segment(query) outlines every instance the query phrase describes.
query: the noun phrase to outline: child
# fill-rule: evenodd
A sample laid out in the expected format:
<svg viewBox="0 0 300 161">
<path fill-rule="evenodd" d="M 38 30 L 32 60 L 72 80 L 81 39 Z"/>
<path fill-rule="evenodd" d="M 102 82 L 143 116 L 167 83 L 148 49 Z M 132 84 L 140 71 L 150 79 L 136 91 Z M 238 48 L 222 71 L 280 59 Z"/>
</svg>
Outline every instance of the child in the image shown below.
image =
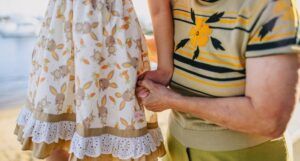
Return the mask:
<svg viewBox="0 0 300 161">
<path fill-rule="evenodd" d="M 150 121 L 146 121 L 145 112 L 138 102 L 135 96 L 135 89 L 138 76 L 149 69 L 149 65 L 145 43 L 131 0 L 51 0 L 43 24 L 37 44 L 32 55 L 32 66 L 30 74 L 27 105 L 22 110 L 19 116 L 15 133 L 22 144 L 24 150 L 32 150 L 35 157 L 42 159 L 48 157 L 49 160 L 67 160 L 66 151 L 70 151 L 69 160 L 101 160 L 105 161 L 114 160 L 155 160 L 164 154 L 163 141 L 160 130 L 157 125 L 157 119 L 155 114 L 149 116 Z"/>
</svg>

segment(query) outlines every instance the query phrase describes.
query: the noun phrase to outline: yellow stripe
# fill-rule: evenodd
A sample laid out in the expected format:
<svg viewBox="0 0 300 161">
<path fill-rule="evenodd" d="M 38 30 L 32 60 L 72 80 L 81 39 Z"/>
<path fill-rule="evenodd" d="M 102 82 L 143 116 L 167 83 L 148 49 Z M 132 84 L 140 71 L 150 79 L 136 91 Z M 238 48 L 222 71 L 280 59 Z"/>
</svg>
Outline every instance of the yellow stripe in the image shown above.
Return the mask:
<svg viewBox="0 0 300 161">
<path fill-rule="evenodd" d="M 287 24 L 276 24 L 276 25 L 273 29 L 272 31 L 280 32 L 281 31 L 287 31 L 286 28 L 286 27 L 290 25 Z M 257 32 L 258 32 L 258 31 L 257 30 Z"/>
<path fill-rule="evenodd" d="M 296 5 L 297 7 L 297 2 L 294 0 L 291 1 L 294 15 L 295 19 L 296 20 L 300 19 L 299 18 L 299 15 L 297 13 L 297 9 Z M 296 21 L 294 22 L 296 23 Z"/>
<path fill-rule="evenodd" d="M 237 17 L 237 19 L 222 19 L 217 23 L 228 24 L 235 24 L 239 23 L 243 25 L 247 25 L 249 24 L 249 20 L 244 19 L 240 17 Z M 190 19 L 191 15 L 190 17 L 190 13 L 184 12 L 185 11 L 176 10 L 174 12 L 173 11 L 174 17 L 178 17 L 182 16 L 184 20 L 185 19 L 186 21 L 186 19 Z M 207 18 L 202 18 L 205 19 L 209 19 Z"/>
<path fill-rule="evenodd" d="M 232 59 L 236 61 L 240 61 L 240 57 L 238 56 L 231 55 L 222 53 L 215 53 L 209 52 L 202 50 L 201 49 L 201 54 L 208 55 L 212 55 L 216 57 L 230 59 Z M 186 48 L 192 51 L 195 49 L 190 46 L 192 45 L 186 45 Z"/>
<path fill-rule="evenodd" d="M 191 18 L 190 13 L 185 12 L 178 10 L 174 10 L 173 12 L 174 16 L 181 16 Z"/>
<path fill-rule="evenodd" d="M 243 69 L 243 66 L 242 65 L 238 63 L 234 63 L 222 61 L 217 59 L 212 59 L 206 58 L 201 55 L 202 53 L 202 51 L 200 51 L 199 57 L 196 59 L 201 62 L 212 63 L 218 65 L 222 65 L 230 68 L 239 69 L 237 70 Z M 194 55 L 190 52 L 187 52 L 181 49 L 178 49 L 177 52 L 178 54 L 183 55 L 189 58 L 192 58 L 193 56 Z"/>
<path fill-rule="evenodd" d="M 265 36 L 262 41 L 261 40 L 261 38 L 257 36 L 255 36 L 255 37 L 251 39 L 250 43 L 257 43 L 261 42 L 266 41 L 278 40 L 283 39 L 289 37 L 293 37 L 295 36 L 295 32 L 293 31 L 294 32 L 290 32 L 282 34 L 277 34 Z"/>
<path fill-rule="evenodd" d="M 236 24 L 240 18 L 240 17 L 236 19 L 222 19 L 218 22 L 220 23 L 227 24 Z M 243 21 L 239 21 L 244 24 L 245 22 L 246 24 L 245 25 L 249 23 L 245 20 Z"/>
<path fill-rule="evenodd" d="M 240 87 L 245 86 L 245 82 L 243 79 L 242 82 L 240 82 L 241 80 L 239 82 L 229 83 L 221 82 L 215 83 L 211 81 L 206 81 L 198 77 L 194 76 L 191 75 L 185 72 L 181 71 L 177 69 L 175 69 L 174 73 L 179 75 L 192 81 L 193 81 L 204 84 L 210 86 L 220 88 L 227 88 Z"/>
<path fill-rule="evenodd" d="M 238 16 L 238 20 L 237 18 L 239 24 L 241 24 L 248 25 L 250 21 L 250 19 L 246 19 L 239 17 Z"/>
</svg>

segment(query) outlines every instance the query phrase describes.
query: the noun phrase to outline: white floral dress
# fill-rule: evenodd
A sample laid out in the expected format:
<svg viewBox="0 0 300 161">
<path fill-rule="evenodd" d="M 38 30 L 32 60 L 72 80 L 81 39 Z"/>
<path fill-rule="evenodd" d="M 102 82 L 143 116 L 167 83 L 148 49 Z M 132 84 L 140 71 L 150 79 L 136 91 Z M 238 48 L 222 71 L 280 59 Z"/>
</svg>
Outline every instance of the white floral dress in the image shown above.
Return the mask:
<svg viewBox="0 0 300 161">
<path fill-rule="evenodd" d="M 137 19 L 131 0 L 50 0 L 40 34 L 32 55 L 32 66 L 30 74 L 27 104 L 22 110 L 18 118 L 15 133 L 22 144 L 24 150 L 32 150 L 35 157 L 40 158 L 45 158 L 50 155 L 53 150 L 60 148 L 66 149 L 71 153 L 70 160 L 102 160 L 106 161 L 113 160 L 155 160 L 164 154 L 163 141 L 161 133 L 157 123 L 157 118 L 155 114 L 145 115 L 145 110 L 139 104 L 135 95 L 136 80 L 139 74 L 149 69 L 149 63 L 144 38 Z"/>
</svg>

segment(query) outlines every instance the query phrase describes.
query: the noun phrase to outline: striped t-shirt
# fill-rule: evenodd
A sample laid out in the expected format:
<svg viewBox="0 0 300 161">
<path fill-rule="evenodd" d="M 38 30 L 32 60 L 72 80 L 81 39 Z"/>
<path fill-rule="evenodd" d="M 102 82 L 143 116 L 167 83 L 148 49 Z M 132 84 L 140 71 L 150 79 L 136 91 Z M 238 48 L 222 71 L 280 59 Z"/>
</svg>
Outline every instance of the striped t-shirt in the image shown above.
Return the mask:
<svg viewBox="0 0 300 161">
<path fill-rule="evenodd" d="M 175 30 L 175 42 L 174 61 L 175 69 L 171 84 L 171 88 L 180 93 L 191 96 L 212 97 L 224 97 L 243 96 L 245 93 L 246 59 L 250 58 L 266 56 L 278 54 L 292 54 L 298 51 L 297 47 L 299 43 L 297 36 L 298 30 L 298 18 L 294 7 L 294 3 L 290 0 L 173 0 L 173 15 Z M 267 140 L 264 138 L 236 132 L 219 127 L 197 118 L 191 115 L 173 111 L 171 117 L 171 133 L 180 141 L 187 146 L 201 149 L 212 150 L 230 150 L 239 149 L 256 145 Z"/>
</svg>

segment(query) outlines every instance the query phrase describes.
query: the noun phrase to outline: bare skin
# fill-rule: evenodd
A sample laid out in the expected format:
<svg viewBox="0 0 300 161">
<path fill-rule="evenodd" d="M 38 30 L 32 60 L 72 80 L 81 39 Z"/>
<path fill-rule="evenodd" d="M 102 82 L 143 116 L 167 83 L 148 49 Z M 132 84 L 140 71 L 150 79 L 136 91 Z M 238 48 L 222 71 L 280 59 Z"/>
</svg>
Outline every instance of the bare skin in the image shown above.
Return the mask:
<svg viewBox="0 0 300 161">
<path fill-rule="evenodd" d="M 47 161 L 68 161 L 69 155 L 70 154 L 66 151 L 61 149 L 58 149 L 54 151 L 53 152 L 46 160 Z"/>
<path fill-rule="evenodd" d="M 255 58 L 250 58 L 246 60 L 246 92 L 244 97 L 214 98 L 191 97 L 183 96 L 161 85 L 146 79 L 142 80 L 138 84 L 143 87 L 148 89 L 149 93 L 145 94 L 145 92 L 141 90 L 137 92 L 143 103 L 149 110 L 159 112 L 170 108 L 174 110 L 189 113 L 195 116 L 215 123 L 221 126 L 237 131 L 274 138 L 282 136 L 290 119 L 292 113 L 297 100 L 296 98 L 298 77 L 297 71 L 299 67 L 297 55 L 286 54 Z"/>
<path fill-rule="evenodd" d="M 152 19 L 153 27 L 154 29 L 155 43 L 157 47 L 158 59 L 158 66 L 157 70 L 151 71 L 148 72 L 141 76 L 140 78 L 148 79 L 160 84 L 167 85 L 169 82 L 172 76 L 173 70 L 173 49 L 174 45 L 173 38 L 173 26 L 171 6 L 170 0 L 148 0 L 148 2 Z"/>
</svg>

